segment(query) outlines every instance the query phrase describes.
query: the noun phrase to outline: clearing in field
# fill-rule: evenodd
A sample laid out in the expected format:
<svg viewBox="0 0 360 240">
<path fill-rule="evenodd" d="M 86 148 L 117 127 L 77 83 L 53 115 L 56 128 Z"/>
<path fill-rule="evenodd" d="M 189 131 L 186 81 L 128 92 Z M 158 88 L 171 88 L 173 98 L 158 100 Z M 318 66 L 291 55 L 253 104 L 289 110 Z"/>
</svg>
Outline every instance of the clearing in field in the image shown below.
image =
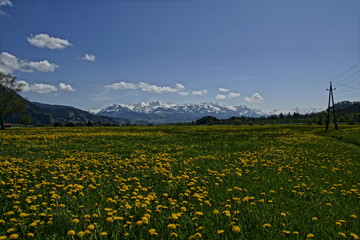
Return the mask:
<svg viewBox="0 0 360 240">
<path fill-rule="evenodd" d="M 44 128 L 14 129 L 0 132 L 0 239 L 184 239 L 337 239 L 342 238 L 359 239 L 360 233 L 360 126 L 349 126 L 325 135 L 323 128 L 311 126 L 221 126 L 183 127 L 164 127 L 64 128 Z"/>
</svg>

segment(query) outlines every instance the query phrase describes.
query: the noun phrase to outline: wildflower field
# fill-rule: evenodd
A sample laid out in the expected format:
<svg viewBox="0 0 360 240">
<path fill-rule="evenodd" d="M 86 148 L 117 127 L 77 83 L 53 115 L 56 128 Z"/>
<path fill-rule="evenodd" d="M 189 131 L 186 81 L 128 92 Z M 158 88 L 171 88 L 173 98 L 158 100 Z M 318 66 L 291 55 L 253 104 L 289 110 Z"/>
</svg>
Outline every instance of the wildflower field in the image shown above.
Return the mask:
<svg viewBox="0 0 360 240">
<path fill-rule="evenodd" d="M 157 127 L 22 128 L 0 131 L 0 239 L 229 239 L 360 239 L 360 126 L 341 126 L 341 130 L 324 133 L 323 127 L 310 126 L 163 126 Z"/>
</svg>

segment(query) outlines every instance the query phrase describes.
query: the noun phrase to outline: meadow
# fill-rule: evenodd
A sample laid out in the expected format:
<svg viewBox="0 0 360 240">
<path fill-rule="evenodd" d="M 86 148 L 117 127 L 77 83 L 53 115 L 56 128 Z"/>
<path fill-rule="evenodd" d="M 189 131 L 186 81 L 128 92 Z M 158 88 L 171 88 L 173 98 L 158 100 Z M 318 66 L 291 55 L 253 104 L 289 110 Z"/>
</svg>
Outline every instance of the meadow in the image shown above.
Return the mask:
<svg viewBox="0 0 360 240">
<path fill-rule="evenodd" d="M 341 126 L 340 130 L 324 133 L 324 126 L 266 126 L 172 126 L 150 127 L 94 127 L 72 128 L 20 128 L 0 131 L 0 239 L 203 239 L 360 239 L 360 126 Z"/>
</svg>

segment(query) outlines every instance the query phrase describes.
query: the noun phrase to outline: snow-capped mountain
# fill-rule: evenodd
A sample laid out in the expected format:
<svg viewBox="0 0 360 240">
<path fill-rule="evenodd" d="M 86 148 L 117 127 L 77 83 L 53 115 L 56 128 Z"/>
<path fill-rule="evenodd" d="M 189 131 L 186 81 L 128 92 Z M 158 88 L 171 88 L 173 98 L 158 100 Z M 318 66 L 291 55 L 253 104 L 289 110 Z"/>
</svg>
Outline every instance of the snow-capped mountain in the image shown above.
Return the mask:
<svg viewBox="0 0 360 240">
<path fill-rule="evenodd" d="M 299 107 L 295 107 L 293 110 L 293 112 L 304 115 L 307 114 L 317 113 L 320 112 L 324 111 L 324 109 L 314 108 Z"/>
<path fill-rule="evenodd" d="M 226 106 L 221 104 L 209 102 L 186 104 L 171 104 L 158 101 L 153 101 L 151 102 L 141 102 L 134 104 L 114 104 L 98 112 L 97 114 L 102 116 L 126 118 L 136 120 L 141 120 L 156 123 L 164 123 L 187 122 L 194 121 L 200 118 L 208 115 L 223 119 L 233 117 L 243 116 L 250 117 L 259 117 L 265 115 L 265 114 L 258 110 L 251 109 L 244 105 L 236 106 Z"/>
<path fill-rule="evenodd" d="M 317 108 L 305 107 L 295 107 L 295 108 L 288 110 L 282 110 L 276 109 L 272 111 L 266 111 L 267 115 L 278 115 L 282 113 L 282 114 L 286 114 L 290 113 L 291 114 L 295 113 L 303 115 L 317 113 L 324 111 L 324 109 Z"/>
</svg>

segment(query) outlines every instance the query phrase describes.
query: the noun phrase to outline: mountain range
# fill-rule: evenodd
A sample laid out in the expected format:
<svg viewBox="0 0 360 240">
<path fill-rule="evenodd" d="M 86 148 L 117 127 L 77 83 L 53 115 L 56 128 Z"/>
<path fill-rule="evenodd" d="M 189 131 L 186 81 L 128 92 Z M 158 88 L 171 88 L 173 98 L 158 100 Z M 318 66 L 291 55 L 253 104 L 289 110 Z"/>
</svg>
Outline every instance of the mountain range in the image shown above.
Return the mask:
<svg viewBox="0 0 360 240">
<path fill-rule="evenodd" d="M 158 101 L 154 101 L 150 102 L 141 102 L 134 104 L 114 104 L 99 111 L 95 111 L 97 115 L 115 118 L 120 118 L 118 117 L 140 121 L 146 121 L 155 124 L 163 124 L 181 122 L 191 122 L 205 116 L 212 116 L 223 119 L 233 117 L 258 117 L 266 115 L 266 114 L 259 110 L 252 109 L 244 105 L 234 106 L 227 106 L 217 103 L 208 102 L 187 104 L 171 104 Z"/>
<path fill-rule="evenodd" d="M 159 101 L 145 102 L 141 102 L 134 104 L 114 104 L 99 110 L 91 110 L 85 111 L 71 106 L 53 105 L 35 102 L 26 101 L 28 102 L 26 111 L 21 113 L 13 114 L 5 120 L 9 123 L 22 123 L 28 125 L 42 125 L 65 124 L 70 122 L 76 124 L 97 123 L 121 125 L 128 124 L 144 125 L 193 122 L 206 116 L 211 116 L 220 119 L 227 119 L 235 117 L 245 117 L 249 118 L 270 117 L 274 115 L 279 115 L 279 113 L 263 112 L 263 111 L 250 108 L 244 105 L 234 106 L 228 106 L 217 103 L 209 102 L 186 104 L 171 104 Z M 360 103 L 344 101 L 336 104 L 336 109 L 339 114 L 347 114 L 351 113 L 358 114 L 360 111 Z M 292 112 L 302 115 L 313 115 L 317 113 L 321 114 L 325 112 L 319 109 L 301 108 L 295 108 Z M 352 118 L 358 118 L 355 114 Z"/>
</svg>

